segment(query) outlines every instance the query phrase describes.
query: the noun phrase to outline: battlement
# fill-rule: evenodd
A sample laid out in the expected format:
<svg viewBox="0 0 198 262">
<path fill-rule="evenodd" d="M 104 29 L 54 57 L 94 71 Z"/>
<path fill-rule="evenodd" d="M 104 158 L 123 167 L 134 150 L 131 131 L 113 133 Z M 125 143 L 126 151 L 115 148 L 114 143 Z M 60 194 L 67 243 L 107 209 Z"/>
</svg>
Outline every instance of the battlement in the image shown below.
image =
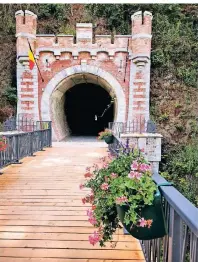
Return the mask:
<svg viewBox="0 0 198 262">
<path fill-rule="evenodd" d="M 152 22 L 152 17 L 153 17 L 151 13 L 147 11 L 146 10 L 143 14 L 142 11 L 139 11 L 135 13 L 131 16 L 132 26 L 132 35 L 143 33 L 141 34 L 151 34 Z"/>
<path fill-rule="evenodd" d="M 26 9 L 24 13 L 22 10 L 20 10 L 15 13 L 16 23 L 16 37 L 21 36 L 26 36 L 23 34 L 29 34 L 28 37 L 30 37 L 34 38 L 36 33 L 37 25 L 37 15 L 36 15 L 32 12 L 27 10 Z"/>
</svg>

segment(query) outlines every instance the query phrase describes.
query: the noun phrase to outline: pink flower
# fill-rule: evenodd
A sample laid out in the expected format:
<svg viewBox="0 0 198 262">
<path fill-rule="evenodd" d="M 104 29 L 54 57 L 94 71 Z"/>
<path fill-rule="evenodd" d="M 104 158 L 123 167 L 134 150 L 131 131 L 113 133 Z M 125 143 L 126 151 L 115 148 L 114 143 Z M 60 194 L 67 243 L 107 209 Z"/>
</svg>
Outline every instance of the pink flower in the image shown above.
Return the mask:
<svg viewBox="0 0 198 262">
<path fill-rule="evenodd" d="M 93 217 L 95 216 L 91 217 L 87 220 L 93 225 L 96 225 L 97 223 L 97 221 L 95 217 Z"/>
<path fill-rule="evenodd" d="M 140 222 L 139 226 L 142 227 L 146 227 L 147 226 L 147 222 L 144 218 L 140 218 L 142 219 L 139 219 L 139 224 Z"/>
<path fill-rule="evenodd" d="M 111 173 L 111 178 L 117 178 L 119 176 L 115 173 Z"/>
<path fill-rule="evenodd" d="M 131 170 L 138 170 L 139 165 L 137 161 L 133 161 L 132 165 L 131 166 Z"/>
<path fill-rule="evenodd" d="M 150 165 L 146 164 L 142 163 L 144 164 L 140 164 L 139 166 L 139 170 L 143 172 L 150 171 L 151 168 Z"/>
<path fill-rule="evenodd" d="M 85 186 L 83 185 L 85 184 L 80 184 L 79 188 L 82 190 Z"/>
<path fill-rule="evenodd" d="M 108 168 L 108 163 L 104 163 L 103 166 L 103 168 Z"/>
<path fill-rule="evenodd" d="M 117 197 L 116 199 L 116 203 L 119 204 L 128 202 L 128 201 L 127 197 L 123 196 L 121 197 Z"/>
<path fill-rule="evenodd" d="M 82 199 L 82 203 L 84 204 L 87 203 L 91 203 L 92 204 L 94 200 L 94 195 L 90 195 L 86 196 L 86 197 Z"/>
<path fill-rule="evenodd" d="M 92 174 L 88 172 L 88 174 L 87 172 L 84 176 L 85 178 L 89 178 L 93 176 Z"/>
<path fill-rule="evenodd" d="M 140 180 L 140 179 L 142 175 L 141 173 L 133 171 L 131 171 L 128 175 L 129 178 L 131 179 L 135 179 L 136 177 L 136 179 Z"/>
<path fill-rule="evenodd" d="M 104 183 L 99 187 L 103 190 L 108 190 L 109 186 L 107 183 Z"/>
<path fill-rule="evenodd" d="M 92 205 L 92 210 L 95 210 L 96 209 L 96 205 Z"/>
<path fill-rule="evenodd" d="M 145 151 L 143 147 L 142 149 L 139 150 L 142 152 L 144 152 Z"/>
<path fill-rule="evenodd" d="M 93 211 L 91 210 L 87 210 L 87 216 L 91 217 L 92 215 L 93 217 Z"/>
<path fill-rule="evenodd" d="M 87 214 L 89 217 L 88 221 L 93 225 L 97 224 L 97 221 L 92 210 L 87 210 Z"/>
<path fill-rule="evenodd" d="M 93 246 L 98 242 L 100 241 L 100 237 L 98 233 L 99 232 L 94 231 L 94 234 L 89 236 L 89 240 L 90 244 L 94 245 Z"/>
<path fill-rule="evenodd" d="M 86 203 L 86 199 L 84 197 L 82 200 L 83 205 L 84 204 Z"/>
</svg>

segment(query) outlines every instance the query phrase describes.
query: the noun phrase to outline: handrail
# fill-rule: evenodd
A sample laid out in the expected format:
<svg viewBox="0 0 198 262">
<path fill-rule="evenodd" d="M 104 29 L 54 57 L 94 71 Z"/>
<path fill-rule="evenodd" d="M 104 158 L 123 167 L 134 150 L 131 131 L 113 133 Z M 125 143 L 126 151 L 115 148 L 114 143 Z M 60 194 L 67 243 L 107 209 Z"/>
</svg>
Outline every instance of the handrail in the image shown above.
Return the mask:
<svg viewBox="0 0 198 262">
<path fill-rule="evenodd" d="M 195 235 L 198 237 L 198 209 L 173 186 L 160 186 L 163 195 L 166 200 L 173 208 L 178 214 Z M 153 176 L 153 180 L 158 184 L 162 183 L 167 182 L 165 179 L 158 174 L 154 174 Z"/>
<path fill-rule="evenodd" d="M 43 151 L 45 147 L 51 147 L 52 145 L 52 138 L 51 121 L 37 121 L 37 126 L 36 130 L 32 131 L 24 132 L 11 133 L 4 132 L 0 137 L 2 136 L 6 138 L 6 149 L 0 152 L 0 168 L 2 168 L 6 166 L 12 164 L 16 164 L 20 162 L 18 161 L 27 156 L 33 156 L 34 153 L 38 151 Z"/>
</svg>

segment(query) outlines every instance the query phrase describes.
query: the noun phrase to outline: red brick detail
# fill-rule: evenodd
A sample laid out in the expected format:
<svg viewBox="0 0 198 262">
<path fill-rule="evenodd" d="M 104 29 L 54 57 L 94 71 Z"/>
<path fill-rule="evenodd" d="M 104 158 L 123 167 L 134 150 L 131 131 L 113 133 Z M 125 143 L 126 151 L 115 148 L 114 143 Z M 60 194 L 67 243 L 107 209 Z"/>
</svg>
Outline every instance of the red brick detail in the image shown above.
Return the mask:
<svg viewBox="0 0 198 262">
<path fill-rule="evenodd" d="M 22 107 L 23 110 L 33 110 L 33 107 Z"/>
<path fill-rule="evenodd" d="M 145 102 L 143 101 L 135 101 L 134 100 L 133 105 L 138 105 L 139 107 L 140 104 L 145 105 Z"/>
<path fill-rule="evenodd" d="M 33 79 L 32 73 L 30 72 L 25 71 L 25 73 L 24 71 L 21 78 L 23 79 L 25 78 L 29 79 Z"/>
<path fill-rule="evenodd" d="M 144 88 L 146 82 L 135 82 L 133 83 L 135 87 L 136 88 Z"/>
<path fill-rule="evenodd" d="M 30 105 L 28 104 L 34 104 L 34 101 L 21 101 L 21 105 L 22 104 Z"/>
<path fill-rule="evenodd" d="M 32 94 L 21 94 L 21 98 L 23 98 L 28 97 L 26 98 L 30 97 L 28 98 L 34 98 L 34 95 Z"/>
<path fill-rule="evenodd" d="M 32 82 L 23 82 L 22 80 L 21 85 L 26 85 L 28 88 L 29 86 L 35 84 Z"/>
<path fill-rule="evenodd" d="M 145 98 L 145 97 L 144 93 L 143 95 L 138 95 L 134 94 L 133 97 L 134 98 Z"/>
<path fill-rule="evenodd" d="M 141 72 L 137 72 L 135 76 L 135 79 L 142 79 L 143 77 L 143 73 Z"/>
<path fill-rule="evenodd" d="M 21 88 L 21 91 L 24 92 L 33 92 L 33 88 Z"/>
<path fill-rule="evenodd" d="M 135 88 L 133 89 L 135 93 L 136 92 L 145 92 L 146 90 L 146 85 L 145 88 Z"/>
</svg>

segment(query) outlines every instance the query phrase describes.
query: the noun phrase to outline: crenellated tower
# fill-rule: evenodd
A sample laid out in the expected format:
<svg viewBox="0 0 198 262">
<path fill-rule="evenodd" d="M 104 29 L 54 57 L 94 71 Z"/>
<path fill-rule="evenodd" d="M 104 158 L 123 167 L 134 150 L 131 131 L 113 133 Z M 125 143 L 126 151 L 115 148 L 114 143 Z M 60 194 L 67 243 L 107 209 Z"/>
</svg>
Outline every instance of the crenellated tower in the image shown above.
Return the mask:
<svg viewBox="0 0 198 262">
<path fill-rule="evenodd" d="M 36 46 L 36 38 L 37 20 L 37 16 L 33 13 L 27 10 L 24 12 L 21 10 L 16 12 L 15 16 L 16 18 L 16 27 L 17 49 L 17 84 L 18 98 L 17 111 L 18 115 L 22 115 L 35 120 L 39 120 L 38 97 L 38 71 L 36 65 L 34 66 L 33 71 L 29 69 L 28 53 L 29 47 L 28 40 L 32 48 L 33 52 L 35 52 Z"/>
<path fill-rule="evenodd" d="M 130 81 L 129 104 L 128 119 L 129 121 L 135 118 L 139 119 L 140 118 L 147 120 L 149 119 L 149 104 L 150 82 L 150 62 L 151 46 L 151 42 L 152 34 L 151 36 L 152 22 L 152 14 L 146 10 L 143 14 L 140 10 L 131 16 L 132 24 L 132 55 L 130 71 Z"/>
</svg>

